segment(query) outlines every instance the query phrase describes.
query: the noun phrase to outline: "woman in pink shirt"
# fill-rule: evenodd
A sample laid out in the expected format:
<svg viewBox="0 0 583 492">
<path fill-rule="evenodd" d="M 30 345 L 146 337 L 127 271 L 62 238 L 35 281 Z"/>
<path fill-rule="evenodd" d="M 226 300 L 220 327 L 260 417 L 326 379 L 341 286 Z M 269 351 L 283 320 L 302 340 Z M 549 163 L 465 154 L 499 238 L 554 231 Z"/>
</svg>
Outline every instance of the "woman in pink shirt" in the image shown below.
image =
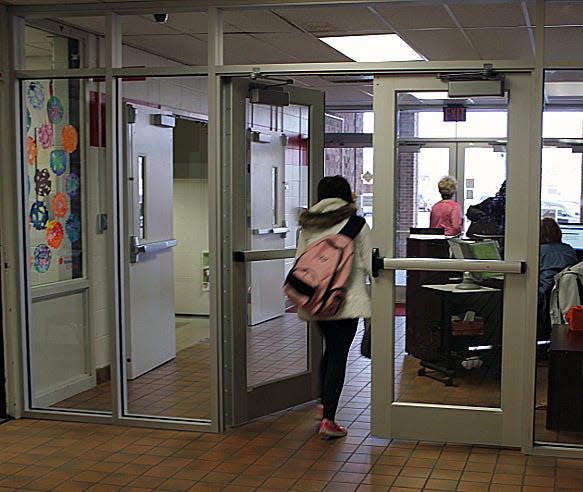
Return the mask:
<svg viewBox="0 0 583 492">
<path fill-rule="evenodd" d="M 445 176 L 438 183 L 438 189 L 443 199 L 432 206 L 430 217 L 430 227 L 435 228 L 443 228 L 445 236 L 460 236 L 462 229 L 462 218 L 461 209 L 458 203 L 451 198 L 456 192 L 456 182 L 454 178 L 450 176 Z"/>
</svg>

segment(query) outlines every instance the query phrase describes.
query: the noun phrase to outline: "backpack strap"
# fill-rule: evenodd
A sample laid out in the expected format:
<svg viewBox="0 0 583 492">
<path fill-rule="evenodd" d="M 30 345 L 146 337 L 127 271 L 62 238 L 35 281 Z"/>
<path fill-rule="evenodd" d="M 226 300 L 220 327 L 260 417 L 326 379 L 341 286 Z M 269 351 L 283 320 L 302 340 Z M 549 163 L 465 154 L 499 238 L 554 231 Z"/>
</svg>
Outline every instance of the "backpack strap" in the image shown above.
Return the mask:
<svg viewBox="0 0 583 492">
<path fill-rule="evenodd" d="M 340 234 L 345 235 L 352 239 L 356 237 L 362 229 L 366 221 L 363 217 L 356 215 L 352 215 L 349 219 L 345 226 L 337 233 Z"/>
</svg>

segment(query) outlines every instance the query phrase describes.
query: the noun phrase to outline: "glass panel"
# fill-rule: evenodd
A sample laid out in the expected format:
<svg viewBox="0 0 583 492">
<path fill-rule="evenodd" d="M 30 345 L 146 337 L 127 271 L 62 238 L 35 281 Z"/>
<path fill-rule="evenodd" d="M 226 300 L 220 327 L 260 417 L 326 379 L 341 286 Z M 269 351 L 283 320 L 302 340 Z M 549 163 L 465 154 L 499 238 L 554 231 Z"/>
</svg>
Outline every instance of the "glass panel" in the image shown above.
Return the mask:
<svg viewBox="0 0 583 492">
<path fill-rule="evenodd" d="M 396 271 L 397 317 L 395 327 L 395 399 L 402 402 L 493 407 L 500 407 L 500 374 L 504 275 L 464 272 Z M 397 203 L 397 219 L 396 252 L 398 257 L 501 259 L 504 236 L 474 242 L 460 237 L 450 242 L 442 235 L 432 235 L 429 230 L 411 231 L 411 227 L 430 227 L 429 215 L 432 208 L 438 214 L 437 204 L 452 208 L 461 206 L 453 200 L 440 194 L 437 185 L 442 176 L 452 173 L 460 183 L 460 177 L 466 176 L 466 185 L 488 192 L 490 180 L 497 191 L 505 177 L 506 160 L 498 158 L 500 165 L 486 178 L 483 170 L 493 168 L 491 161 L 495 158 L 492 148 L 471 147 L 467 140 L 463 143 L 436 141 L 443 127 L 443 121 L 435 121 L 435 133 L 431 131 L 430 119 L 425 119 L 423 129 L 420 120 L 433 113 L 427 112 L 421 103 L 413 104 L 412 94 L 400 94 L 398 100 L 402 103 L 397 117 L 400 142 L 397 155 L 396 183 Z M 476 98 L 475 127 L 482 126 L 480 137 L 499 133 L 499 118 L 490 119 L 491 113 L 479 110 L 480 98 Z M 473 198 L 468 189 L 458 184 L 459 202 Z M 450 155 L 457 155 L 457 167 L 450 164 Z M 423 141 L 419 134 L 422 130 L 431 141 Z M 504 217 L 504 199 L 501 210 Z"/>
<path fill-rule="evenodd" d="M 123 132 L 127 152 L 124 160 L 125 174 L 127 237 L 122 240 L 129 244 L 130 236 L 139 237 L 140 229 L 145 232 L 142 244 L 162 244 L 171 239 L 176 239 L 176 246 L 162 249 L 155 253 L 139 253 L 136 261 L 125 264 L 127 328 L 124 338 L 124 345 L 128 360 L 124 373 L 127 380 L 127 394 L 123 395 L 127 414 L 202 420 L 211 419 L 211 338 L 209 293 L 212 276 L 209 261 L 209 203 L 206 77 L 185 77 L 181 78 L 148 78 L 142 81 L 127 81 L 122 84 L 123 100 L 131 102 Z"/>
<path fill-rule="evenodd" d="M 325 113 L 325 132 L 328 136 L 325 141 L 324 158 L 324 175 L 342 175 L 348 180 L 356 195 L 356 203 L 359 208 L 358 213 L 363 215 L 371 228 L 373 220 L 373 159 L 372 136 L 374 129 L 374 113 L 370 111 L 339 111 Z M 341 138 L 333 138 L 331 134 L 342 134 Z M 362 134 L 368 134 L 367 138 L 362 138 Z"/>
<path fill-rule="evenodd" d="M 208 17 L 206 12 L 177 12 L 150 14 L 130 15 L 122 16 L 123 67 L 132 67 L 177 66 L 181 65 L 200 66 L 207 66 L 207 59 Z"/>
<path fill-rule="evenodd" d="M 466 147 L 464 157 L 465 161 L 463 191 L 463 209 L 466 215 L 464 226 L 466 234 L 472 222 L 467 216 L 468 208 L 473 205 L 478 206 L 490 197 L 494 197 L 490 209 L 492 217 L 494 210 L 505 207 L 503 202 L 494 198 L 501 196 L 500 189 L 506 178 L 506 147 L 504 146 L 499 149 L 490 147 Z M 504 214 L 498 214 L 494 224 L 489 225 L 489 230 L 482 229 L 482 233 L 491 233 L 502 232 L 504 227 Z"/>
<path fill-rule="evenodd" d="M 297 104 L 281 107 L 247 103 L 247 125 L 250 137 L 249 216 L 250 229 L 248 238 L 250 249 L 259 250 L 295 248 L 299 226 L 298 221 L 300 212 L 308 206 L 308 162 L 309 108 Z M 293 259 L 253 262 L 247 265 L 248 297 L 247 311 L 248 317 L 247 384 L 253 386 L 272 380 L 308 371 L 307 324 L 297 319 L 294 308 L 281 292 L 285 276 L 293 264 Z M 276 197 L 276 204 L 272 203 L 272 197 Z M 272 189 L 272 194 L 264 192 Z"/>
<path fill-rule="evenodd" d="M 252 286 L 251 301 L 248 305 L 247 346 L 247 387 L 257 386 L 268 382 L 296 375 L 308 371 L 308 324 L 298 318 L 296 307 L 287 304 L 280 291 L 285 279 L 284 260 L 257 261 L 247 265 L 247 275 Z"/>
<path fill-rule="evenodd" d="M 30 70 L 41 69 L 59 69 L 76 68 L 80 67 L 81 54 L 80 51 L 81 46 L 78 40 L 62 35 L 63 29 L 61 25 L 61 35 L 29 26 L 25 26 L 25 44 L 24 48 L 25 60 L 25 68 Z"/>
<path fill-rule="evenodd" d="M 145 167 L 146 163 L 145 160 L 145 156 L 137 156 L 138 162 L 137 161 L 138 167 L 137 173 L 138 181 L 138 214 L 139 236 L 140 239 L 144 239 L 146 236 L 145 228 L 146 230 L 145 215 Z"/>
<path fill-rule="evenodd" d="M 413 203 L 414 217 L 412 221 L 408 224 L 403 224 L 404 228 L 399 226 L 399 234 L 404 233 L 406 238 L 409 231 L 407 226 L 412 227 L 430 227 L 430 213 L 431 207 L 441 199 L 436 184 L 442 177 L 449 175 L 449 168 L 450 148 L 430 148 L 424 147 L 419 149 L 419 153 L 411 153 L 399 151 L 399 162 L 404 166 L 416 166 L 417 174 L 417 204 Z M 398 203 L 404 206 L 411 205 L 410 200 L 405 199 L 402 195 L 411 191 L 409 186 L 408 189 L 399 189 L 397 194 L 399 195 Z"/>
<path fill-rule="evenodd" d="M 30 372 L 30 403 L 33 408 L 62 408 L 98 411 L 111 411 L 109 351 L 110 333 L 105 302 L 105 249 L 103 229 L 85 226 L 88 208 L 98 215 L 102 213 L 103 155 L 100 148 L 104 147 L 103 128 L 100 122 L 104 115 L 104 96 L 95 84 L 79 79 L 22 80 L 23 142 L 25 160 L 23 167 L 24 210 L 29 219 L 25 229 L 30 260 L 27 276 L 31 288 L 32 314 L 28 329 L 28 353 Z"/>
<path fill-rule="evenodd" d="M 562 276 L 561 271 L 583 260 L 583 227 L 580 223 L 583 188 L 583 160 L 581 152 L 582 133 L 580 105 L 583 100 L 583 90 L 579 81 L 582 75 L 582 71 L 547 71 L 545 75 L 545 106 L 543 116 L 543 132 L 545 137 L 554 137 L 546 141 L 542 153 L 541 184 L 541 217 L 545 219 L 541 226 L 541 235 L 537 328 L 537 352 L 534 433 L 536 442 L 583 445 L 583 423 L 580 397 L 582 390 L 580 374 L 582 363 L 583 338 L 576 332 L 570 332 L 566 318 L 562 316 L 570 306 L 583 304 L 577 285 L 570 291 L 572 296 L 566 297 L 569 290 L 565 282 L 577 276 Z M 551 16 L 551 22 L 568 13 L 575 17 L 578 13 L 572 9 L 572 2 L 552 2 L 560 11 Z M 558 309 L 551 309 L 555 302 L 551 293 L 554 289 L 557 294 Z"/>
</svg>

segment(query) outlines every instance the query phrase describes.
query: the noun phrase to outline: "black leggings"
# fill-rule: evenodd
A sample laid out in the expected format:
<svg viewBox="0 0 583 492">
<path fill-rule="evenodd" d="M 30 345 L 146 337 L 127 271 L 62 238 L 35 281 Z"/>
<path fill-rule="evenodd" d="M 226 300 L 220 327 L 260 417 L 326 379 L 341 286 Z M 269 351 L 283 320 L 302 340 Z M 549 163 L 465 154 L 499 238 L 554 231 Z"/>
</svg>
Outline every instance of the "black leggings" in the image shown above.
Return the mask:
<svg viewBox="0 0 583 492">
<path fill-rule="evenodd" d="M 317 321 L 324 338 L 325 348 L 321 368 L 321 374 L 322 402 L 324 409 L 323 417 L 328 419 L 334 421 L 341 393 L 343 388 L 345 377 L 347 361 L 349 350 L 356 334 L 358 322 L 358 319 L 341 319 L 337 320 Z"/>
</svg>

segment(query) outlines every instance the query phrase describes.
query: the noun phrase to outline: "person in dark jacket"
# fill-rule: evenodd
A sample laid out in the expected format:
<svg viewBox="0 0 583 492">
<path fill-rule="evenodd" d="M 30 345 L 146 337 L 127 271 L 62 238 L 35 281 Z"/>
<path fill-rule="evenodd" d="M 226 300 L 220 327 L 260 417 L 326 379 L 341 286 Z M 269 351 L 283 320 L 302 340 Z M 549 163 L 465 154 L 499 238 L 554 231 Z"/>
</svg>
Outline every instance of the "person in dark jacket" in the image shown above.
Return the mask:
<svg viewBox="0 0 583 492">
<path fill-rule="evenodd" d="M 469 207 L 465 215 L 471 222 L 466 234 L 471 239 L 476 239 L 476 234 L 483 235 L 504 235 L 505 225 L 505 210 L 506 188 L 506 181 L 504 181 L 495 196 L 487 198 L 478 204 Z"/>
</svg>

